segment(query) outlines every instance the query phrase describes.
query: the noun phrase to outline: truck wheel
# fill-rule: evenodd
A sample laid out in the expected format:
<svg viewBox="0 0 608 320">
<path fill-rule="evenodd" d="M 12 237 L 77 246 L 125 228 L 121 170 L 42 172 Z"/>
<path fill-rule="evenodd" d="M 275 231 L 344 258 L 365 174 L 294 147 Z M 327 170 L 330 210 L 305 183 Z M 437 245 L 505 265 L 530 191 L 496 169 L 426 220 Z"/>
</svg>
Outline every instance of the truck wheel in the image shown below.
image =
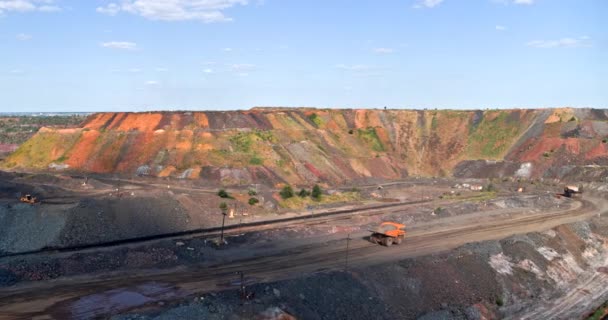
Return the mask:
<svg viewBox="0 0 608 320">
<path fill-rule="evenodd" d="M 383 244 L 387 247 L 390 247 L 393 243 L 393 238 L 389 237 L 385 237 L 383 240 Z"/>
<path fill-rule="evenodd" d="M 401 244 L 403 240 L 403 238 L 399 236 L 400 237 L 396 237 L 394 240 L 394 243 L 397 245 Z"/>
<path fill-rule="evenodd" d="M 370 242 L 375 243 L 373 244 L 378 244 L 379 242 L 377 237 L 373 235 L 369 237 Z"/>
</svg>

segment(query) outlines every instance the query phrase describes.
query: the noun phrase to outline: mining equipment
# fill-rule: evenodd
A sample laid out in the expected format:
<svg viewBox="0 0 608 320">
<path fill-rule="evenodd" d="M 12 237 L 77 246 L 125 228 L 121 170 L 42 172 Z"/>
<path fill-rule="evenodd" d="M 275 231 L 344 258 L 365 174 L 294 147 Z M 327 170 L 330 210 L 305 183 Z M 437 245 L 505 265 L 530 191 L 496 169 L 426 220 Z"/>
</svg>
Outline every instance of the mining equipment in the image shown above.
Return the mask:
<svg viewBox="0 0 608 320">
<path fill-rule="evenodd" d="M 370 237 L 370 241 L 376 244 L 381 244 L 388 247 L 394 244 L 401 244 L 405 237 L 405 225 L 400 223 L 392 222 L 383 222 L 379 227 L 374 230 L 370 230 L 372 233 Z"/>
</svg>

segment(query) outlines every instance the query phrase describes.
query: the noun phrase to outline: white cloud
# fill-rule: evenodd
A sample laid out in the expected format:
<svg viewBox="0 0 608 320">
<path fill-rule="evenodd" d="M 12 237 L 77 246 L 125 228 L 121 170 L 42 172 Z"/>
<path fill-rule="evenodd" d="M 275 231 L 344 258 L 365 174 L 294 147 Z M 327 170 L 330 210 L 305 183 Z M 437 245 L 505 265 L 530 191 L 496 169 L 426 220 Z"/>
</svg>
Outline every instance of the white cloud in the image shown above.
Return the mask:
<svg viewBox="0 0 608 320">
<path fill-rule="evenodd" d="M 14 75 L 24 74 L 25 72 L 24 70 L 20 69 L 13 69 L 8 72 Z"/>
<path fill-rule="evenodd" d="M 57 12 L 61 11 L 61 8 L 57 6 L 49 5 L 44 5 L 39 7 L 38 6 L 38 10 L 42 12 Z"/>
<path fill-rule="evenodd" d="M 55 0 L 0 0 L 0 14 L 3 14 L 7 12 L 31 12 L 36 11 L 47 12 L 51 12 L 60 11 L 61 9 L 53 4 Z"/>
<path fill-rule="evenodd" d="M 535 3 L 535 0 L 492 0 L 492 2 L 498 3 L 506 5 L 512 4 L 521 5 L 531 5 Z"/>
<path fill-rule="evenodd" d="M 155 71 L 158 72 L 165 72 L 169 71 L 169 69 L 164 67 L 159 67 L 155 68 Z"/>
<path fill-rule="evenodd" d="M 234 50 L 232 48 L 226 47 L 228 48 L 223 48 L 222 51 L 227 52 L 231 52 Z"/>
<path fill-rule="evenodd" d="M 20 41 L 27 41 L 32 39 L 33 38 L 32 36 L 28 34 L 21 33 L 16 35 L 16 39 Z"/>
<path fill-rule="evenodd" d="M 112 16 L 116 15 L 117 14 L 121 11 L 121 6 L 118 5 L 114 3 L 110 3 L 105 7 L 99 7 L 95 10 L 99 13 L 106 14 Z"/>
<path fill-rule="evenodd" d="M 431 8 L 435 7 L 439 5 L 444 1 L 442 0 L 419 0 L 414 6 L 414 8 L 421 8 L 425 7 L 426 8 Z"/>
<path fill-rule="evenodd" d="M 211 74 L 214 73 L 213 69 L 207 68 L 208 69 L 204 69 L 203 72 L 207 74 Z"/>
<path fill-rule="evenodd" d="M 590 37 L 586 36 L 583 36 L 578 38 L 563 38 L 556 40 L 537 40 L 529 41 L 526 45 L 530 47 L 537 48 L 571 48 L 586 47 L 590 47 L 591 45 L 590 41 Z"/>
<path fill-rule="evenodd" d="M 148 80 L 150 81 L 146 81 L 145 84 L 149 86 L 156 86 L 160 85 L 160 82 L 159 82 L 155 80 Z"/>
<path fill-rule="evenodd" d="M 232 64 L 233 65 L 230 65 L 231 70 L 232 70 L 239 73 L 246 73 L 246 72 L 254 70 L 256 67 L 255 65 L 251 64 Z"/>
<path fill-rule="evenodd" d="M 394 49 L 390 48 L 375 48 L 374 47 L 373 52 L 380 54 L 387 54 L 394 53 L 395 51 Z"/>
<path fill-rule="evenodd" d="M 367 65 L 357 64 L 359 65 L 348 65 L 340 64 L 335 66 L 337 67 L 336 68 L 343 70 L 359 72 L 364 71 L 368 71 L 372 69 L 372 67 Z"/>
<path fill-rule="evenodd" d="M 131 68 L 126 71 L 133 73 L 138 73 L 142 71 L 140 68 Z"/>
<path fill-rule="evenodd" d="M 230 21 L 233 19 L 225 16 L 223 12 L 228 9 L 238 5 L 247 5 L 249 0 L 124 0 L 119 4 L 113 2 L 101 7 L 97 7 L 97 12 L 104 14 L 113 15 L 123 12 L 140 16 L 152 20 L 175 21 L 198 20 L 207 23 Z"/>
<path fill-rule="evenodd" d="M 495 28 L 498 31 L 506 31 L 507 29 L 508 28 L 502 25 L 496 25 Z"/>
<path fill-rule="evenodd" d="M 107 42 L 101 43 L 101 46 L 105 48 L 117 49 L 124 50 L 136 50 L 137 48 L 137 44 L 132 42 L 122 41 L 110 41 L 112 42 Z"/>
</svg>

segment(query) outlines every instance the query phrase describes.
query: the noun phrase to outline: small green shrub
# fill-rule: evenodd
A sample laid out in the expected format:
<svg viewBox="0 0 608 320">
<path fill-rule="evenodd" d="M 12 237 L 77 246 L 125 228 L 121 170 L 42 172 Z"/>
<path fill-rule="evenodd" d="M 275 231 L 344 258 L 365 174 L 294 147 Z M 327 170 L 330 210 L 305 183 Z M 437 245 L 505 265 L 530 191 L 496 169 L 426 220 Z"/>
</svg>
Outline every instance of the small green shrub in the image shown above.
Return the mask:
<svg viewBox="0 0 608 320">
<path fill-rule="evenodd" d="M 228 206 L 225 202 L 221 202 L 219 206 L 219 207 L 223 214 L 224 213 L 227 211 L 228 207 Z"/>
<path fill-rule="evenodd" d="M 286 200 L 287 199 L 294 197 L 294 192 L 291 186 L 287 185 L 288 186 L 283 187 L 279 193 L 282 199 Z"/>
<path fill-rule="evenodd" d="M 322 191 L 321 187 L 317 184 L 316 183 L 312 190 L 311 195 L 311 196 L 313 199 L 318 201 L 321 200 L 322 195 Z"/>
<path fill-rule="evenodd" d="M 253 197 L 252 197 L 248 200 L 248 204 L 252 206 L 253 206 L 259 203 L 259 200 L 257 198 Z"/>
<path fill-rule="evenodd" d="M 256 196 L 257 194 L 256 190 L 254 189 L 249 189 L 248 191 L 248 195 L 251 196 Z"/>
<path fill-rule="evenodd" d="M 298 196 L 302 198 L 304 198 L 311 195 L 311 192 L 303 188 L 298 192 Z"/>
<path fill-rule="evenodd" d="M 250 159 L 249 163 L 252 165 L 263 165 L 263 159 L 260 158 L 256 156 L 254 156 Z"/>
<path fill-rule="evenodd" d="M 504 305 L 504 301 L 503 301 L 502 297 L 497 297 L 495 303 L 496 301 L 496 305 L 499 306 L 499 307 Z"/>
<path fill-rule="evenodd" d="M 224 189 L 220 189 L 217 194 L 219 197 L 229 199 L 233 199 L 233 197 Z"/>
</svg>

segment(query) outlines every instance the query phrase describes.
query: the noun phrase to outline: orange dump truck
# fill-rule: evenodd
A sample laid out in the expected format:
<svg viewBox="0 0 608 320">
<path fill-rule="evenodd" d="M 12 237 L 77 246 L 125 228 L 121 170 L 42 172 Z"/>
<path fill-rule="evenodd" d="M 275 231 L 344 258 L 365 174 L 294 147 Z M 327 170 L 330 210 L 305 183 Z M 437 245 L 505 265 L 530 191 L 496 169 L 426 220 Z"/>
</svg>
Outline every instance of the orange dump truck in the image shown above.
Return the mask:
<svg viewBox="0 0 608 320">
<path fill-rule="evenodd" d="M 370 230 L 372 233 L 370 237 L 370 241 L 377 244 L 381 244 L 388 247 L 394 244 L 400 244 L 405 237 L 405 225 L 394 222 L 383 222 L 378 228 L 374 230 Z"/>
</svg>

